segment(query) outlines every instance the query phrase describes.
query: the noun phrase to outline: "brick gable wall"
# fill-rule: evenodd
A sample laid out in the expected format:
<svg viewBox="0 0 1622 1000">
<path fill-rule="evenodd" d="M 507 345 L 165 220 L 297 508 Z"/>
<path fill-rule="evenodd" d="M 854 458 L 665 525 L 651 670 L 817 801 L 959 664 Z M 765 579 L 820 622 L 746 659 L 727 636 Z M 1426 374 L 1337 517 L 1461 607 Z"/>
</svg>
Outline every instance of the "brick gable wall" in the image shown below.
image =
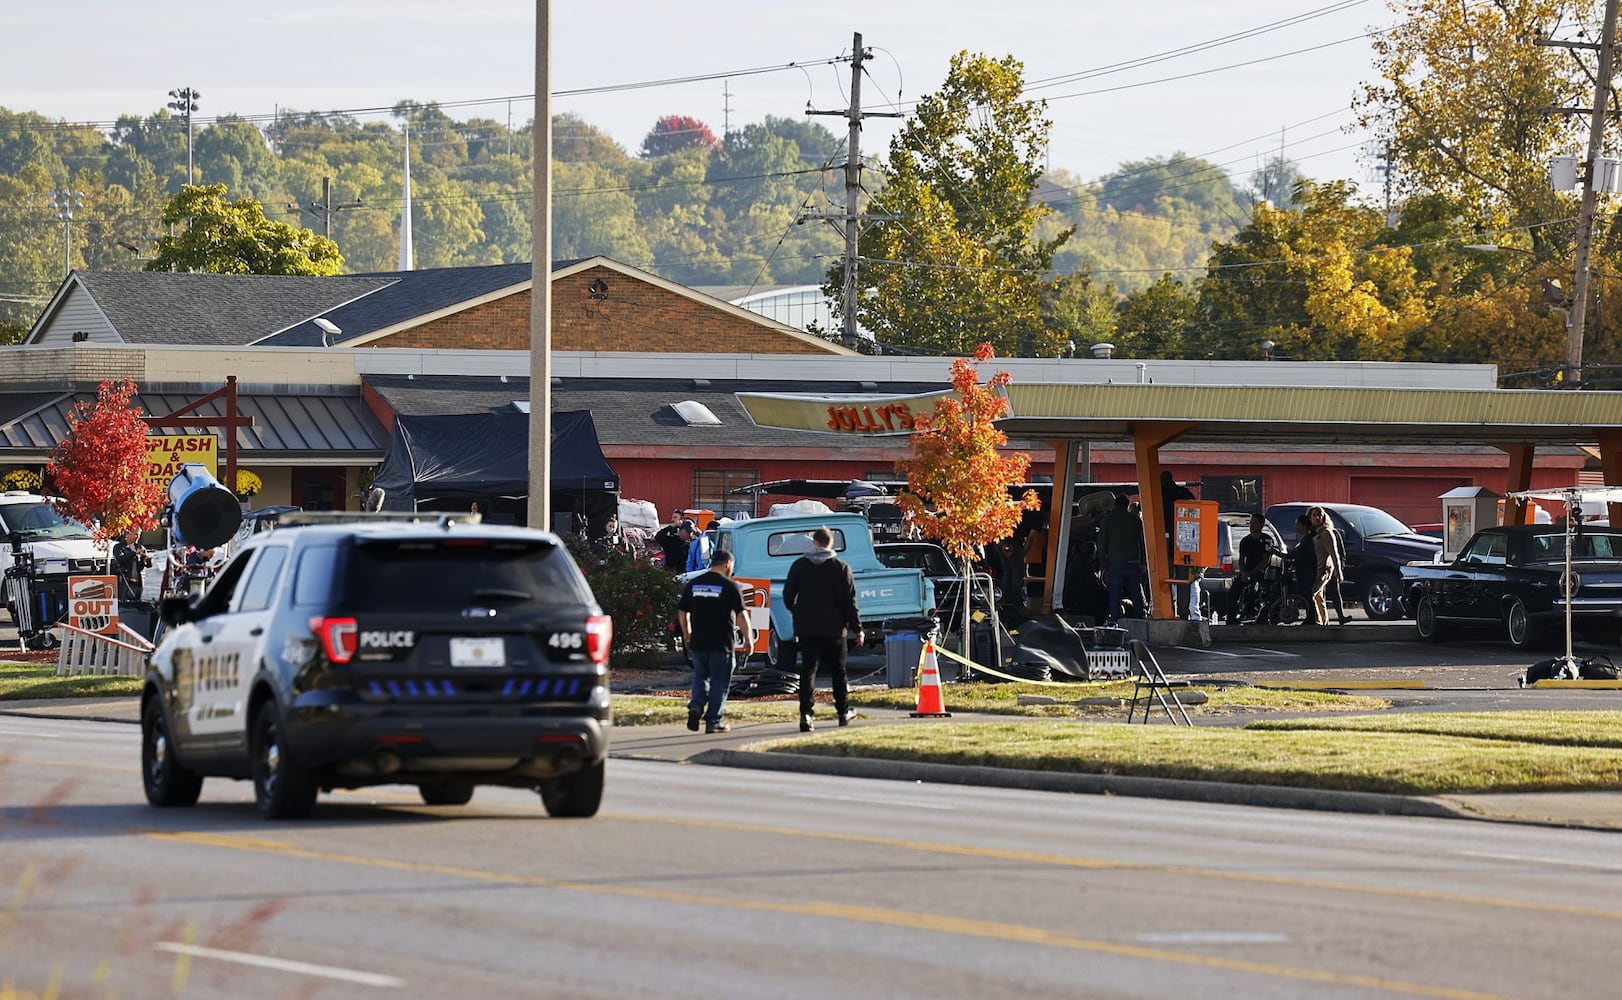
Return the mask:
<svg viewBox="0 0 1622 1000">
<path fill-rule="evenodd" d="M 748 320 L 602 266 L 552 281 L 552 346 L 554 350 L 590 352 L 815 354 L 834 353 Z M 528 350 L 530 294 L 525 290 L 441 318 L 379 340 L 366 346 L 437 349 Z M 599 300 L 590 297 L 589 288 L 599 277 L 608 287 L 606 297 Z"/>
</svg>

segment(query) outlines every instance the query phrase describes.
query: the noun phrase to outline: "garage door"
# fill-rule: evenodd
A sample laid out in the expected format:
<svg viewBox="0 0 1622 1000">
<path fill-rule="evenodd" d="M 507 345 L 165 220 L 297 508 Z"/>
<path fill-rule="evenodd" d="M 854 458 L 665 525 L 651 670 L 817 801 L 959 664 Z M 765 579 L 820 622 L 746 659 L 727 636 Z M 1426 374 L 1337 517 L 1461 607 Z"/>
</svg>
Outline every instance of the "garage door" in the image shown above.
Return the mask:
<svg viewBox="0 0 1622 1000">
<path fill-rule="evenodd" d="M 1442 521 L 1440 495 L 1460 486 L 1475 485 L 1468 477 L 1449 477 L 1353 476 L 1350 480 L 1350 502 L 1382 509 L 1407 524 L 1427 524 Z"/>
</svg>

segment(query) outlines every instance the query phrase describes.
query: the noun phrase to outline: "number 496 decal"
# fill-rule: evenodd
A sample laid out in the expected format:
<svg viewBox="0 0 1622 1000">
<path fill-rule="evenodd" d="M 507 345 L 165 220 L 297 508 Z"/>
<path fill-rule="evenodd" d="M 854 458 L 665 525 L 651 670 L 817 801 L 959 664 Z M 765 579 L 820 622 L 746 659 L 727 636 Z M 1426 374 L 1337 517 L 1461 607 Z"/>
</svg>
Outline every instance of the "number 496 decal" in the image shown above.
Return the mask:
<svg viewBox="0 0 1622 1000">
<path fill-rule="evenodd" d="M 565 649 L 581 649 L 584 645 L 584 638 L 582 633 L 576 632 L 554 632 L 549 640 L 548 645 L 554 648 Z"/>
</svg>

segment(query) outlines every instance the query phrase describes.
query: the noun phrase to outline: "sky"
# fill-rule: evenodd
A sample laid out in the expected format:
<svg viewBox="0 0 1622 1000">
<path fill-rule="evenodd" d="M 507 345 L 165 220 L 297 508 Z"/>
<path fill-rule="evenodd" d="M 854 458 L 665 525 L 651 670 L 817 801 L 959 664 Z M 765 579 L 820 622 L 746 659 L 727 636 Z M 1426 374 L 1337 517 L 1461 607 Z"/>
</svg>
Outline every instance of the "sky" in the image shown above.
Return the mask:
<svg viewBox="0 0 1622 1000">
<path fill-rule="evenodd" d="M 1310 178 L 1350 178 L 1374 192 L 1367 134 L 1351 130 L 1353 96 L 1372 75 L 1368 33 L 1396 22 L 1384 0 L 1040 0 L 827 0 L 794 4 L 773 0 L 620 0 L 614 3 L 549 3 L 553 113 L 574 112 L 634 152 L 657 118 L 669 113 L 696 116 L 714 129 L 847 106 L 851 67 L 830 61 L 850 52 L 854 31 L 873 54 L 861 90 L 865 109 L 910 111 L 912 101 L 938 88 L 954 54 L 962 50 L 1021 59 L 1033 97 L 1044 97 L 1053 123 L 1048 165 L 1090 181 L 1129 161 L 1183 152 L 1221 163 L 1243 183 L 1264 159 L 1283 151 Z M 454 118 L 483 117 L 522 124 L 533 112 L 536 3 L 516 0 L 174 0 L 161 5 L 115 0 L 0 0 L 0 36 L 12 41 L 0 66 L 0 106 L 75 121 L 110 122 L 120 114 L 156 112 L 176 87 L 200 92 L 198 117 L 303 110 L 386 109 L 400 100 L 482 103 L 446 109 Z M 863 125 L 863 153 L 881 155 L 897 123 L 876 117 Z M 717 74 L 728 77 L 588 94 L 567 93 Z M 843 118 L 814 119 L 843 136 Z"/>
</svg>

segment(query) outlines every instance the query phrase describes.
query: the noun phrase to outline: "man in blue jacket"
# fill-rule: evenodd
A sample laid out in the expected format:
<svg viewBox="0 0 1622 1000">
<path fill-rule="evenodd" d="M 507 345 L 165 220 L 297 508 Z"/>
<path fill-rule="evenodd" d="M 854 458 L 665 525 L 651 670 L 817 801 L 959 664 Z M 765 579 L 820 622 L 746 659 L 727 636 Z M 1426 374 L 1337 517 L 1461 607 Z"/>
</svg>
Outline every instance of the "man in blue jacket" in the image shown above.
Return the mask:
<svg viewBox="0 0 1622 1000">
<path fill-rule="evenodd" d="M 813 701 L 817 668 L 826 663 L 831 674 L 838 725 L 845 726 L 849 724 L 846 637 L 848 631 L 859 645 L 863 638 L 852 569 L 833 552 L 833 533 L 824 525 L 811 531 L 812 549 L 791 565 L 783 589 L 784 606 L 791 612 L 799 655 L 800 731 L 809 733 L 813 728 Z"/>
<path fill-rule="evenodd" d="M 685 572 L 700 572 L 710 567 L 713 551 L 713 542 L 710 534 L 698 532 L 694 521 L 689 519 L 682 521 L 681 538 L 688 543 Z"/>
</svg>

